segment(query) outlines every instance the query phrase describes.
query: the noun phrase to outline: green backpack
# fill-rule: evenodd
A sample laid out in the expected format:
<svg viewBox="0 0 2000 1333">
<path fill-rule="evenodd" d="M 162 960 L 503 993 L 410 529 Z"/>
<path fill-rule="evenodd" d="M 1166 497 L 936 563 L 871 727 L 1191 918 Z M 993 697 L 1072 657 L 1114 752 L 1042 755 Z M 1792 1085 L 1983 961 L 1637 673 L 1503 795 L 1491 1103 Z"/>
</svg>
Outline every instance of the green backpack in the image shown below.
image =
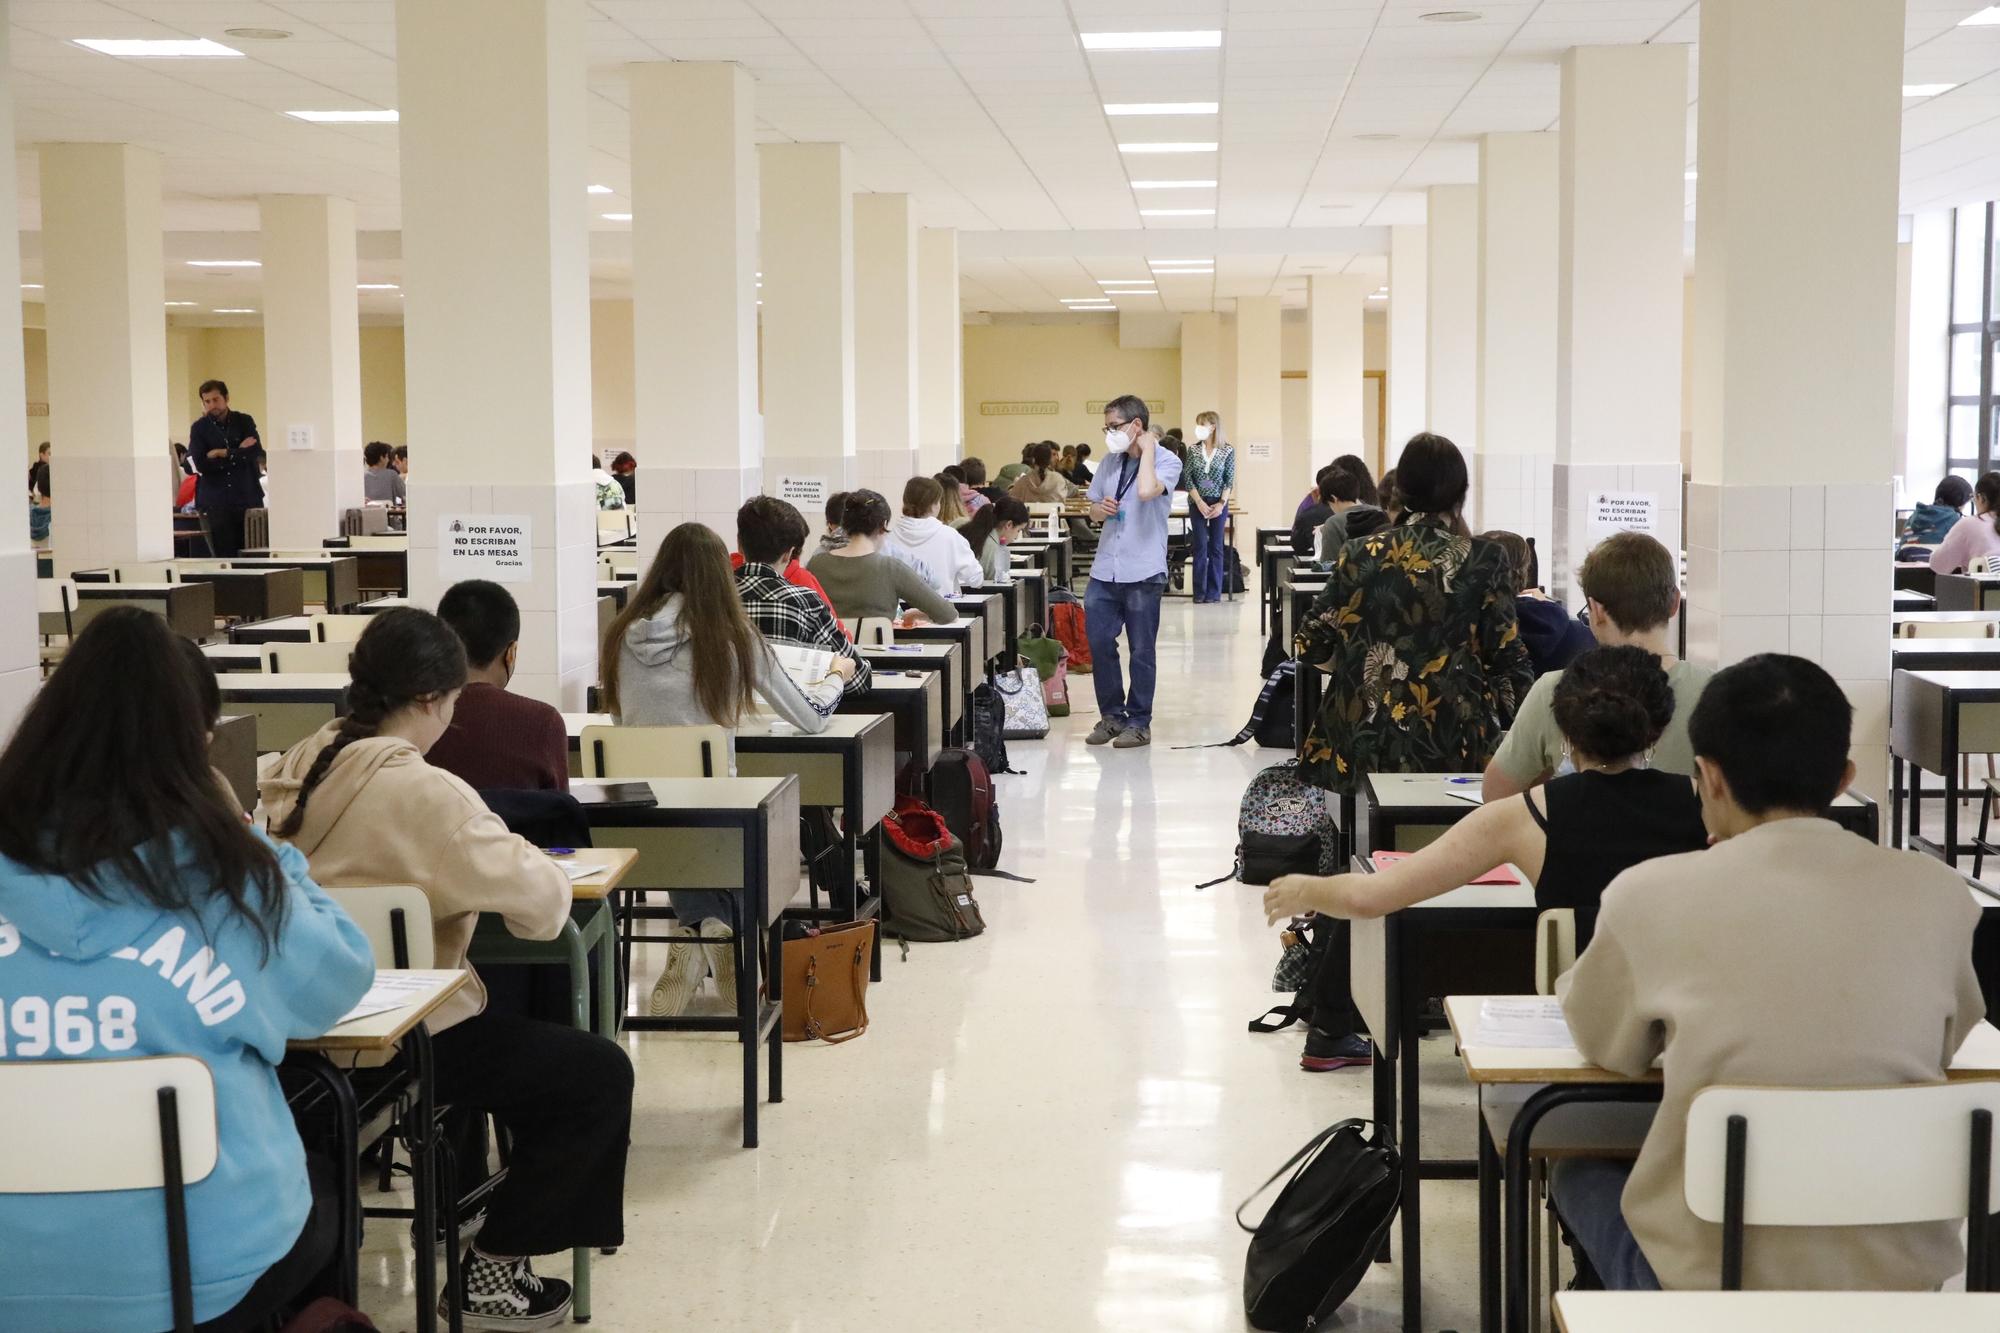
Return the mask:
<svg viewBox="0 0 2000 1333">
<path fill-rule="evenodd" d="M 1040 625 L 1034 625 L 1019 639 L 1018 648 L 1019 656 L 1034 666 L 1042 682 L 1045 701 L 1051 718 L 1071 715 L 1067 687 L 1068 664 L 1067 651 L 1058 639 L 1044 635 Z"/>
<path fill-rule="evenodd" d="M 903 796 L 881 824 L 886 835 L 880 846 L 879 876 L 882 899 L 882 927 L 885 933 L 907 941 L 938 942 L 965 940 L 983 933 L 986 925 L 972 890 L 962 847 L 941 816 L 913 798 Z"/>
</svg>

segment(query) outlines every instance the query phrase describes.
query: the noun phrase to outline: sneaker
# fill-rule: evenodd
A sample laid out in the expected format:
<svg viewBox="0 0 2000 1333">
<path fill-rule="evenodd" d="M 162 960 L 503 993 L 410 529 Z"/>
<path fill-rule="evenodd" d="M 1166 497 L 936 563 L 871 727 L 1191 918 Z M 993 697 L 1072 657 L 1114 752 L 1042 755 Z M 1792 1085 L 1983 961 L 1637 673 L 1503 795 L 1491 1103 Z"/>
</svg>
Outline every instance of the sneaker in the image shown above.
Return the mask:
<svg viewBox="0 0 2000 1333">
<path fill-rule="evenodd" d="M 1113 742 L 1113 748 L 1138 748 L 1150 745 L 1150 730 L 1145 727 L 1128 727 L 1121 731 Z"/>
<path fill-rule="evenodd" d="M 667 966 L 653 988 L 650 1010 L 653 1017 L 674 1017 L 684 1012 L 706 973 L 707 962 L 702 945 L 691 942 L 698 937 L 693 929 L 677 925 L 668 932 L 676 939 L 670 945 Z"/>
<path fill-rule="evenodd" d="M 1310 1072 L 1326 1072 L 1352 1066 L 1366 1066 L 1372 1064 L 1372 1047 L 1369 1038 L 1356 1034 L 1334 1037 L 1315 1028 L 1309 1030 L 1300 1063 L 1301 1068 Z"/>
<path fill-rule="evenodd" d="M 463 1328 L 486 1330 L 538 1330 L 561 1324 L 569 1318 L 572 1297 L 570 1284 L 559 1279 L 539 1277 L 532 1272 L 527 1258 L 496 1259 L 483 1255 L 474 1247 L 467 1248 L 460 1271 L 464 1292 L 461 1310 Z M 440 1297 L 439 1314 L 449 1319 L 449 1292 Z"/>
<path fill-rule="evenodd" d="M 725 921 L 710 917 L 700 924 L 700 935 L 705 940 L 720 940 L 720 943 L 703 944 L 702 948 L 709 969 L 715 978 L 719 997 L 731 1012 L 735 1012 L 737 1004 L 737 979 L 733 930 Z"/>
<path fill-rule="evenodd" d="M 1086 745 L 1100 746 L 1110 742 L 1119 736 L 1125 729 L 1124 724 L 1114 719 L 1102 716 L 1096 725 L 1086 738 Z"/>
</svg>

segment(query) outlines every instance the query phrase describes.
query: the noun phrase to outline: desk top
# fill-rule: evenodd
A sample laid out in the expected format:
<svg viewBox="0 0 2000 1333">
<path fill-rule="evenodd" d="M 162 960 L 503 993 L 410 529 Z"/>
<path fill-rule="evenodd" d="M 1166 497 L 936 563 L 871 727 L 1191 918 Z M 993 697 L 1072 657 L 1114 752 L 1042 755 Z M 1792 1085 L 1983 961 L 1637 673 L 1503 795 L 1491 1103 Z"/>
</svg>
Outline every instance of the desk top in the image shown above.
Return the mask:
<svg viewBox="0 0 2000 1333">
<path fill-rule="evenodd" d="M 249 563 L 239 560 L 226 562 L 178 562 L 175 570 L 182 580 L 218 581 L 231 579 L 248 580 L 254 579 L 265 580 L 304 569 L 304 565 L 284 562 L 272 563 Z"/>
<path fill-rule="evenodd" d="M 573 898 L 578 901 L 601 900 L 621 883 L 637 860 L 640 853 L 635 849 L 605 847 L 576 848 L 569 855 L 553 858 L 559 862 L 571 862 L 599 867 L 594 874 L 571 881 Z"/>
<path fill-rule="evenodd" d="M 944 664 L 949 661 L 952 655 L 960 651 L 958 644 L 933 641 L 891 645 L 863 646 L 858 649 L 859 654 L 871 663 L 892 664 L 896 662 Z"/>
<path fill-rule="evenodd" d="M 782 731 L 773 731 L 774 719 L 750 713 L 736 732 L 739 750 L 748 742 L 767 748 L 776 743 L 795 739 L 806 743 L 853 740 L 873 726 L 884 724 L 885 714 L 836 714 L 829 718 L 827 728 L 821 732 L 808 734 L 786 726 Z M 563 713 L 563 717 L 569 737 L 576 742 L 586 726 L 616 726 L 615 719 L 608 713 Z M 268 676 L 263 679 L 279 679 L 283 677 Z"/>
<path fill-rule="evenodd" d="M 1927 670 L 1921 671 L 1897 670 L 1895 675 L 1913 679 L 1945 691 L 1978 692 L 2000 692 L 2000 671 L 1981 671 Z"/>
<path fill-rule="evenodd" d="M 263 663 L 264 645 L 258 644 L 205 644 L 200 647 L 205 657 L 214 662 L 236 662 Z"/>
<path fill-rule="evenodd" d="M 336 696 L 348 688 L 351 678 L 345 673 L 259 673 L 242 672 L 219 674 L 218 683 L 225 697 L 288 693 L 322 693 Z"/>
<path fill-rule="evenodd" d="M 370 614 L 383 610 L 412 607 L 420 605 L 407 596 L 385 596 L 357 603 L 354 609 L 357 613 Z"/>
<path fill-rule="evenodd" d="M 651 779 L 644 784 L 651 788 L 657 808 L 665 810 L 714 810 L 737 813 L 756 811 L 786 785 L 795 781 L 790 775 L 778 776 Z M 604 780 L 572 778 L 571 789 L 622 786 L 639 780 L 629 779 Z"/>
<path fill-rule="evenodd" d="M 1556 1325 L 1561 1333 L 1683 1333 L 1696 1328 L 1708 1333 L 1881 1333 L 1885 1330 L 1921 1330 L 1925 1333 L 1985 1333 L 2000 1326 L 2000 1294 L 1851 1292 L 1562 1292 L 1554 1296 Z"/>
<path fill-rule="evenodd" d="M 79 598 L 111 599 L 136 594 L 147 596 L 165 596 L 190 586 L 182 583 L 105 583 L 81 582 L 70 585 Z"/>
<path fill-rule="evenodd" d="M 1891 637 L 1891 658 L 1934 657 L 1938 658 L 1957 657 L 1976 659 L 1987 657 L 2000 658 L 2000 638 L 1961 638 L 1957 637 L 1925 638 Z"/>
<path fill-rule="evenodd" d="M 1892 612 L 1891 617 L 1892 624 L 1952 624 L 2000 622 L 2000 607 L 1990 610 L 1969 610 L 1941 611 L 1933 610 Z"/>
<path fill-rule="evenodd" d="M 1658 1072 L 1637 1080 L 1600 1068 L 1585 1059 L 1573 1045 L 1559 1048 L 1506 1047 L 1481 1045 L 1476 1041 L 1482 1006 L 1486 998 L 1525 1000 L 1524 996 L 1448 996 L 1444 1004 L 1469 1080 L 1475 1084 L 1581 1083 L 1586 1084 L 1621 1084 L 1660 1081 Z M 1946 1073 L 1948 1079 L 2000 1079 L 2000 1030 L 1983 1020 L 1967 1037 Z"/>
<path fill-rule="evenodd" d="M 302 568 L 330 568 L 343 561 L 356 560 L 355 554 L 344 552 L 323 552 L 295 555 L 274 554 L 262 557 L 237 556 L 224 558 L 222 563 L 239 568 L 263 569 Z"/>
<path fill-rule="evenodd" d="M 1466 810 L 1477 809 L 1482 803 L 1479 799 L 1483 778 L 1477 774 L 1385 773 L 1367 775 L 1365 782 L 1370 804 L 1384 810 L 1419 808 L 1449 808 L 1464 806 Z"/>
<path fill-rule="evenodd" d="M 398 975 L 424 978 L 434 982 L 434 988 L 420 999 L 395 1009 L 340 1024 L 321 1037 L 289 1042 L 288 1049 L 326 1052 L 343 1051 L 377 1051 L 390 1049 L 464 984 L 469 974 L 461 969 L 383 970 Z"/>
</svg>

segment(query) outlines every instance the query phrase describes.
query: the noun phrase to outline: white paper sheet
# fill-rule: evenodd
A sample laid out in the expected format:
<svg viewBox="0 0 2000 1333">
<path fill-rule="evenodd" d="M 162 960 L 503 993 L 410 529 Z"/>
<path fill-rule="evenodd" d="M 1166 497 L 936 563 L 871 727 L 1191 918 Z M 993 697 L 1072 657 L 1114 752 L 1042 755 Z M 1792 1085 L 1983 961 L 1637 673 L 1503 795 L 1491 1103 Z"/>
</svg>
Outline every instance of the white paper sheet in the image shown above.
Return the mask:
<svg viewBox="0 0 2000 1333">
<path fill-rule="evenodd" d="M 1497 1047 L 1539 1049 L 1564 1049 L 1575 1044 L 1558 998 L 1550 996 L 1525 996 L 1516 998 L 1488 998 L 1482 1002 L 1478 1032 L 1474 1044 Z"/>
<path fill-rule="evenodd" d="M 593 864 L 586 864 L 559 858 L 552 858 L 553 863 L 564 872 L 571 882 L 590 877 L 600 872 L 604 867 Z"/>
<path fill-rule="evenodd" d="M 391 972 L 379 973 L 364 996 L 339 1022 L 344 1023 L 394 1010 L 414 1002 L 435 988 L 436 982 L 431 978 Z"/>
</svg>

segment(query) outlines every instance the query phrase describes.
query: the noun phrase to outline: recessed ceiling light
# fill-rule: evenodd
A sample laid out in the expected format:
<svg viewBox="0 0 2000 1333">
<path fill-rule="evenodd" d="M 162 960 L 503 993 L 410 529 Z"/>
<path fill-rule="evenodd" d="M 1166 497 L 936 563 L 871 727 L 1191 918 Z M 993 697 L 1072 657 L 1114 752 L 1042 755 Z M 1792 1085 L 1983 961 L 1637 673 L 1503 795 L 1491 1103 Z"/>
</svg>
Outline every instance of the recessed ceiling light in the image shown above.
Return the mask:
<svg viewBox="0 0 2000 1333">
<path fill-rule="evenodd" d="M 1159 142 L 1155 143 L 1135 143 L 1118 145 L 1120 152 L 1131 154 L 1179 154 L 1212 153 L 1217 151 L 1218 145 L 1213 142 Z"/>
<path fill-rule="evenodd" d="M 287 116 L 311 123 L 326 124 L 390 124 L 399 122 L 399 112 L 393 109 L 353 109 L 349 110 L 297 110 L 285 112 Z"/>
<path fill-rule="evenodd" d="M 221 315 L 244 315 L 257 313 L 255 309 L 241 308 L 218 308 L 212 312 Z"/>
<path fill-rule="evenodd" d="M 1212 208 L 1156 208 L 1139 210 L 1141 217 L 1181 217 L 1214 216 L 1217 211 Z"/>
<path fill-rule="evenodd" d="M 1442 10 L 1425 13 L 1419 16 L 1422 21 L 1437 23 L 1465 23 L 1478 21 L 1484 17 L 1481 12 L 1469 10 Z"/>
<path fill-rule="evenodd" d="M 236 259 L 234 260 L 203 260 L 187 261 L 189 266 L 207 268 L 256 268 L 261 267 L 261 261 L 253 260 Z"/>
<path fill-rule="evenodd" d="M 1211 266 L 1202 268 L 1175 268 L 1156 270 L 1159 277 L 1211 275 L 1215 272 Z"/>
<path fill-rule="evenodd" d="M 35 283 L 24 283 L 20 285 L 22 290 L 43 290 L 43 284 Z"/>
<path fill-rule="evenodd" d="M 1684 172 L 1684 180 L 1691 182 L 1697 180 L 1699 173 L 1695 170 L 1688 170 Z"/>
<path fill-rule="evenodd" d="M 1958 26 L 1987 26 L 2000 25 L 2000 5 L 1993 5 L 1980 10 L 1961 20 Z"/>
<path fill-rule="evenodd" d="M 612 187 L 596 184 L 592 184 L 587 187 L 587 193 L 593 195 L 607 195 L 613 193 Z"/>
<path fill-rule="evenodd" d="M 193 307 L 197 305 L 197 302 L 187 301 L 168 301 L 163 304 L 168 307 Z"/>
<path fill-rule="evenodd" d="M 103 54 L 124 58 L 243 58 L 242 52 L 205 38 L 187 39 L 75 39 L 74 44 Z"/>
<path fill-rule="evenodd" d="M 1138 279 L 1097 280 L 1100 287 L 1140 286 L 1150 285 L 1152 280 L 1149 278 Z"/>
<path fill-rule="evenodd" d="M 1902 97 L 1907 98 L 1924 98 L 1933 97 L 1949 91 L 1959 85 L 1955 83 L 1925 83 L 1921 84 L 1906 84 L 1902 86 Z"/>
<path fill-rule="evenodd" d="M 1162 102 L 1153 103 L 1105 104 L 1104 111 L 1108 116 L 1169 115 L 1207 115 L 1219 113 L 1219 104 L 1214 102 Z"/>
<path fill-rule="evenodd" d="M 361 283 L 357 285 L 357 290 L 399 290 L 398 284 L 388 283 Z"/>
<path fill-rule="evenodd" d="M 1084 49 L 1095 51 L 1147 51 L 1219 48 L 1223 38 L 1220 30 L 1192 30 L 1188 31 L 1115 32 L 1082 33 L 1080 38 Z"/>
<path fill-rule="evenodd" d="M 1219 182 L 1213 180 L 1144 180 L 1131 182 L 1131 188 L 1135 190 L 1150 190 L 1216 188 Z"/>
<path fill-rule="evenodd" d="M 225 35 L 242 40 L 263 41 L 275 41 L 289 39 L 294 34 L 287 30 L 264 27 L 235 27 L 224 29 Z"/>
<path fill-rule="evenodd" d="M 1393 133 L 1377 132 L 1359 134 L 1352 136 L 1357 141 L 1380 142 L 1397 140 L 1400 136 Z"/>
<path fill-rule="evenodd" d="M 1386 300 L 1388 295 L 1386 291 L 1378 291 L 1369 295 L 1368 300 Z"/>
<path fill-rule="evenodd" d="M 628 222 L 632 220 L 634 214 L 619 212 L 607 212 L 600 215 L 602 219 L 617 222 Z"/>
</svg>

